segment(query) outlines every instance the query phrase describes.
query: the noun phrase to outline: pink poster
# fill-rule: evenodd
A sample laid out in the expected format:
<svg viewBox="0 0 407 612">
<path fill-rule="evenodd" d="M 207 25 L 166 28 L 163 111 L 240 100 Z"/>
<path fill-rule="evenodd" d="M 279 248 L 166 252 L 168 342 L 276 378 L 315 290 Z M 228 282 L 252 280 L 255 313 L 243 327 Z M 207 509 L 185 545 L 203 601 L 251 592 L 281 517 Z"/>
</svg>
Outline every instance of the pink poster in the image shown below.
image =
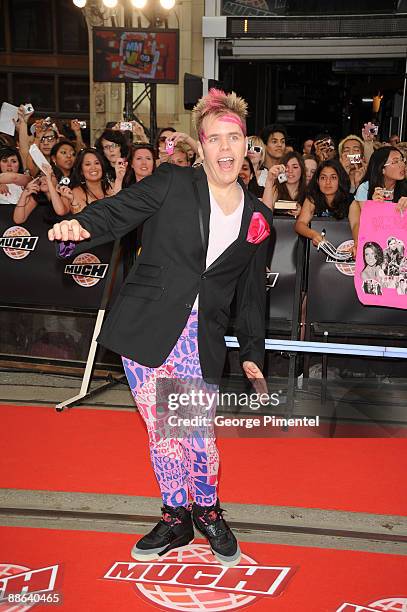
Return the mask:
<svg viewBox="0 0 407 612">
<path fill-rule="evenodd" d="M 361 215 L 355 273 L 354 277 L 356 290 L 359 300 L 365 305 L 371 305 L 407 309 L 407 212 L 402 214 L 396 210 L 396 204 L 388 202 L 367 201 L 363 207 Z"/>
</svg>

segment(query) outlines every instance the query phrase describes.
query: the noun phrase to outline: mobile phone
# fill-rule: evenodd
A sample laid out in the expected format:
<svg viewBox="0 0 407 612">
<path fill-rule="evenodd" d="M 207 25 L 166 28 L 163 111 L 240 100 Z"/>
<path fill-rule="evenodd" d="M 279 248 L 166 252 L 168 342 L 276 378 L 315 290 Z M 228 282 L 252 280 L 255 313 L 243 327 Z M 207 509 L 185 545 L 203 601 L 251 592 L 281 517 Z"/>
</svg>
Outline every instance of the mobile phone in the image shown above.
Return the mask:
<svg viewBox="0 0 407 612">
<path fill-rule="evenodd" d="M 171 156 L 174 152 L 174 142 L 171 140 L 167 140 L 165 146 L 166 153 Z"/>
<path fill-rule="evenodd" d="M 120 131 L 132 131 L 132 123 L 130 122 L 123 121 L 119 123 Z"/>
</svg>

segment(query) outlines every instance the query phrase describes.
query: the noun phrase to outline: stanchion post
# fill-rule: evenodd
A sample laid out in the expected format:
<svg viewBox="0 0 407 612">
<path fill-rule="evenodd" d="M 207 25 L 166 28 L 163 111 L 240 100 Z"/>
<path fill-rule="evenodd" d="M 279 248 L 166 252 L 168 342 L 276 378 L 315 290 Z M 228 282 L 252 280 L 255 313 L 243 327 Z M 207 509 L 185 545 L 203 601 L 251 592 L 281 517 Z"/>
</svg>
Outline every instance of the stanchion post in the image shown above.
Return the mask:
<svg viewBox="0 0 407 612">
<path fill-rule="evenodd" d="M 56 405 L 56 411 L 61 412 L 66 408 L 70 407 L 78 401 L 112 385 L 115 381 L 110 381 L 89 392 L 89 388 L 93 372 L 97 347 L 96 337 L 98 337 L 105 315 L 106 309 L 112 293 L 115 280 L 115 274 L 120 261 L 120 240 L 115 240 L 108 270 L 106 277 L 105 285 L 94 328 L 85 367 L 80 390 L 78 394 Z"/>
<path fill-rule="evenodd" d="M 305 254 L 304 239 L 299 237 L 297 243 L 296 271 L 295 286 L 292 314 L 292 326 L 290 340 L 293 341 L 298 340 L 300 316 L 302 305 L 302 300 L 303 270 L 305 259 Z M 297 352 L 289 352 L 289 366 L 287 390 L 286 415 L 292 415 L 294 407 L 294 395 L 296 380 Z"/>
</svg>

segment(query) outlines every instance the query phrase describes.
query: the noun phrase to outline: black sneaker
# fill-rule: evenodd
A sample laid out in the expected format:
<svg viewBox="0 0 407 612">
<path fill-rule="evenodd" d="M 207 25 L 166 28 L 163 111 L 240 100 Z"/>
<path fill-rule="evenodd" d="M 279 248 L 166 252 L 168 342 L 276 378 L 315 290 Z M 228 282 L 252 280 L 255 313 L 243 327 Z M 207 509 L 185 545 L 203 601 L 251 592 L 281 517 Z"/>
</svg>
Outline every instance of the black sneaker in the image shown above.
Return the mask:
<svg viewBox="0 0 407 612">
<path fill-rule="evenodd" d="M 192 542 L 194 538 L 194 533 L 190 509 L 183 507 L 173 507 L 165 505 L 161 508 L 162 512 L 162 518 L 152 530 L 138 541 L 134 546 L 131 552 L 131 556 L 136 560 L 141 561 L 157 559 L 170 550 L 184 546 Z"/>
<path fill-rule="evenodd" d="M 192 509 L 193 521 L 198 530 L 208 539 L 212 552 L 222 565 L 232 567 L 238 564 L 241 558 L 241 552 L 236 539 L 233 533 L 222 516 L 223 511 L 220 507 L 218 499 L 214 506 L 200 506 L 194 503 Z"/>
</svg>

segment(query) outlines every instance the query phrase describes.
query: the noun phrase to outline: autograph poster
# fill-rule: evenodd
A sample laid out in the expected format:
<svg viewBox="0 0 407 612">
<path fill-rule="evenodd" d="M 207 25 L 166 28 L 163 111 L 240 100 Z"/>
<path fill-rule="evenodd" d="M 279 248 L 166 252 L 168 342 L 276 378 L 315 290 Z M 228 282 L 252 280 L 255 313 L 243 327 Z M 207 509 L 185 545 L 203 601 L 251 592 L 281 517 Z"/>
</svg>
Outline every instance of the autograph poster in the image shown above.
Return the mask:
<svg viewBox="0 0 407 612">
<path fill-rule="evenodd" d="M 396 204 L 388 202 L 366 201 L 363 207 L 361 215 L 355 273 L 355 287 L 359 300 L 365 305 L 371 305 L 407 309 L 407 212 L 401 213 L 396 210 Z"/>
</svg>

